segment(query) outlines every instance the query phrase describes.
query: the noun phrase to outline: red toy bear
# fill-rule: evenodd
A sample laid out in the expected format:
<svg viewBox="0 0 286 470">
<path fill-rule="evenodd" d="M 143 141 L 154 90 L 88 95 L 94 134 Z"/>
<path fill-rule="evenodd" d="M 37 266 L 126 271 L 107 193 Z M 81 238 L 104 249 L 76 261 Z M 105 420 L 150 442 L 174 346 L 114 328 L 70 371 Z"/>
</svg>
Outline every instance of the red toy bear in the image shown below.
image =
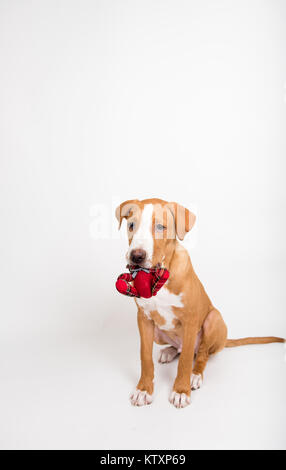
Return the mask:
<svg viewBox="0 0 286 470">
<path fill-rule="evenodd" d="M 159 267 L 149 269 L 131 265 L 127 265 L 128 270 L 129 269 L 130 273 L 124 273 L 119 275 L 116 282 L 116 289 L 121 293 L 128 296 L 133 297 L 140 297 L 149 298 L 156 295 L 157 293 L 165 283 L 169 277 L 169 272 L 167 269 Z M 133 285 L 130 283 L 133 282 Z"/>
</svg>

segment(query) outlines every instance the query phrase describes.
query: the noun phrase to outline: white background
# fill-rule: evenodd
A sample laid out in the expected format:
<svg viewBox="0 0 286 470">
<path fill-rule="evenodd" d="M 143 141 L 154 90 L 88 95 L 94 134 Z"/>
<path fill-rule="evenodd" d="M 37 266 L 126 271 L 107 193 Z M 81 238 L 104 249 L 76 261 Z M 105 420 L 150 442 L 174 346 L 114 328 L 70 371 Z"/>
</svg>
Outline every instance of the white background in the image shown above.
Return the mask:
<svg viewBox="0 0 286 470">
<path fill-rule="evenodd" d="M 284 0 L 161 0 L 80 0 L 19 1 L 0 0 L 1 101 L 0 106 L 0 225 L 0 286 L 0 358 L 0 448 L 192 448 L 285 448 L 286 390 L 285 348 L 280 344 L 253 346 L 223 351 L 208 362 L 203 388 L 193 393 L 191 406 L 181 411 L 170 406 L 168 399 L 178 364 L 156 365 L 156 398 L 151 407 L 131 408 L 128 397 L 139 377 L 139 343 L 134 302 L 115 292 L 114 281 L 125 266 L 126 241 L 107 230 L 106 238 L 94 239 L 95 205 L 104 205 L 107 226 L 115 230 L 114 204 L 130 198 L 159 197 L 197 208 L 197 228 L 186 239 L 196 271 L 215 305 L 222 313 L 229 328 L 229 337 L 256 335 L 286 336 L 285 313 L 285 241 L 286 237 L 285 214 L 286 6 Z"/>
</svg>

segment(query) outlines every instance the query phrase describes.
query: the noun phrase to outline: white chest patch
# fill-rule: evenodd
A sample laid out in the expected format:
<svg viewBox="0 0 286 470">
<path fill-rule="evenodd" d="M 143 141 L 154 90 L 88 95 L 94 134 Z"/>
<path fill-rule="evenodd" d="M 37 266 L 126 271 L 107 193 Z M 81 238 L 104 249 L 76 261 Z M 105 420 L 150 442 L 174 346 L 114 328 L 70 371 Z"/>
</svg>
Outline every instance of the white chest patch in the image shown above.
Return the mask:
<svg viewBox="0 0 286 470">
<path fill-rule="evenodd" d="M 169 292 L 167 288 L 163 287 L 158 291 L 157 295 L 150 298 L 149 299 L 141 298 L 136 299 L 138 304 L 143 310 L 146 316 L 151 319 L 150 314 L 152 311 L 156 311 L 165 319 L 165 323 L 158 328 L 165 330 L 169 330 L 174 328 L 173 319 L 177 317 L 173 313 L 172 307 L 176 307 L 180 308 L 183 307 L 182 298 L 182 294 L 177 295 Z"/>
</svg>

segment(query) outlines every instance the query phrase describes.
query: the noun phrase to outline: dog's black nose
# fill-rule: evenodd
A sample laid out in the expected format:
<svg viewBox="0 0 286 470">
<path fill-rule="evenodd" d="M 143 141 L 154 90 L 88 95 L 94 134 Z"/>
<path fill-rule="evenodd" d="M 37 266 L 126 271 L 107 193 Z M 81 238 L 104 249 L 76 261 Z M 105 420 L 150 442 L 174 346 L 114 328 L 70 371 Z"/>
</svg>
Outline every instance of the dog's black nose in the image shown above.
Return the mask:
<svg viewBox="0 0 286 470">
<path fill-rule="evenodd" d="M 132 249 L 130 256 L 131 260 L 134 264 L 138 264 L 142 263 L 145 259 L 146 258 L 146 254 L 145 250 L 141 249 L 134 249 L 133 251 Z"/>
</svg>

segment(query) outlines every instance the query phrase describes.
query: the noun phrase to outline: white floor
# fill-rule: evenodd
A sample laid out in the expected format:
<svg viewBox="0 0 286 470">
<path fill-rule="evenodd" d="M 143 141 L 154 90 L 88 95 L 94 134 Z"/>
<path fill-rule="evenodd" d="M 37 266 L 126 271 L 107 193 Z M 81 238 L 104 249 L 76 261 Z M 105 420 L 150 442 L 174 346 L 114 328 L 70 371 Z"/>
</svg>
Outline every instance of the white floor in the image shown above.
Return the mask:
<svg viewBox="0 0 286 470">
<path fill-rule="evenodd" d="M 285 448 L 286 396 L 285 349 L 283 344 L 251 346 L 225 350 L 208 362 L 203 388 L 192 393 L 192 404 L 188 408 L 177 410 L 168 403 L 168 396 L 175 376 L 177 361 L 168 365 L 157 364 L 158 347 L 153 351 L 156 362 L 155 400 L 151 406 L 134 409 L 129 402 L 129 394 L 138 379 L 139 367 L 139 344 L 135 318 L 127 317 L 124 322 L 116 314 L 107 320 L 97 338 L 91 332 L 90 336 L 56 338 L 51 336 L 49 342 L 37 339 L 21 344 L 17 342 L 8 346 L 2 343 L 1 359 L 0 442 L 1 448 L 83 448 L 124 449 L 128 448 L 151 449 L 218 449 L 222 448 L 269 449 Z"/>
</svg>

